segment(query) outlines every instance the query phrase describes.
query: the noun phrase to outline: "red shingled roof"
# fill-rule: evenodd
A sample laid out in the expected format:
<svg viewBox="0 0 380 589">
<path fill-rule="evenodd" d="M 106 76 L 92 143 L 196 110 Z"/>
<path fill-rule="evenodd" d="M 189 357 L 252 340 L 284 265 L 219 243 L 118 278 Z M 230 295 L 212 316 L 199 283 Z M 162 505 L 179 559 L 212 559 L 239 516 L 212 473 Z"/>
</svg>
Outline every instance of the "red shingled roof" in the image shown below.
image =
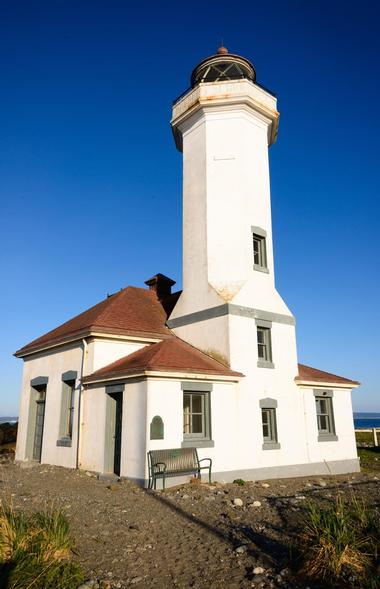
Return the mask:
<svg viewBox="0 0 380 589">
<path fill-rule="evenodd" d="M 302 364 L 298 364 L 299 373 L 295 380 L 298 381 L 323 382 L 328 383 L 336 383 L 357 385 L 361 384 L 357 381 L 354 381 L 334 374 L 319 370 Z"/>
<path fill-rule="evenodd" d="M 31 342 L 16 352 L 16 355 L 21 356 L 26 353 L 49 345 L 66 341 L 75 337 L 84 337 L 92 331 L 126 335 L 136 335 L 157 337 L 161 338 L 172 334 L 165 324 L 168 315 L 154 292 L 146 289 L 129 286 L 116 293 L 39 338 Z"/>
<path fill-rule="evenodd" d="M 243 376 L 241 373 L 233 371 L 221 363 L 180 339 L 174 336 L 172 338 L 164 340 L 158 343 L 149 345 L 98 370 L 92 374 L 83 378 L 84 382 L 128 375 L 149 371 L 192 372 L 204 374 L 230 376 Z"/>
</svg>

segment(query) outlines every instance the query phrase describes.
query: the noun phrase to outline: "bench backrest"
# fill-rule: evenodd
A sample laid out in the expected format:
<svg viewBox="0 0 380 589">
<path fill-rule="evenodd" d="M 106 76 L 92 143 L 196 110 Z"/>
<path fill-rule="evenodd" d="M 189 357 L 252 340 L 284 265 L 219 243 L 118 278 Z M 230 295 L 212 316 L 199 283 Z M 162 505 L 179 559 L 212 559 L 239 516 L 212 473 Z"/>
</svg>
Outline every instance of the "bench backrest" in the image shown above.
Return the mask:
<svg viewBox="0 0 380 589">
<path fill-rule="evenodd" d="M 166 463 L 166 472 L 184 471 L 188 469 L 198 469 L 199 465 L 199 462 L 196 448 L 178 448 L 176 449 L 152 450 L 148 452 L 149 457 L 151 462 L 151 466 L 159 462 Z"/>
</svg>

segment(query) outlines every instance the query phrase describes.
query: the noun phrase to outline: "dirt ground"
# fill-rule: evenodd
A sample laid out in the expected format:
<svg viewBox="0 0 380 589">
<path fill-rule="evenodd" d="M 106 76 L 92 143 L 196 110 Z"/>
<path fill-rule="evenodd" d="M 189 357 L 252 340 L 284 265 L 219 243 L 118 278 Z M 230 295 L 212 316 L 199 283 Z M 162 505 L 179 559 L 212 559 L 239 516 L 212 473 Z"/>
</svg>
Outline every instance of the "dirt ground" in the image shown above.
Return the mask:
<svg viewBox="0 0 380 589">
<path fill-rule="evenodd" d="M 134 585 L 141 588 L 241 588 L 252 587 L 313 588 L 318 586 L 304 581 L 296 581 L 291 573 L 297 568 L 291 543 L 299 532 L 306 503 L 310 497 L 320 501 L 331 501 L 338 494 L 356 493 L 367 498 L 371 503 L 379 501 L 380 489 L 378 478 L 372 473 L 335 477 L 316 477 L 238 484 L 189 484 L 162 492 L 147 491 L 128 481 L 113 483 L 98 480 L 93 474 L 44 465 L 26 469 L 11 463 L 0 466 L 0 497 L 12 499 L 14 507 L 34 511 L 48 506 L 61 507 L 68 516 L 78 551 L 78 557 L 91 581 L 86 587 L 97 587 L 95 580 L 102 581 L 101 587 L 122 588 Z M 242 505 L 234 505 L 234 499 L 242 500 Z"/>
</svg>

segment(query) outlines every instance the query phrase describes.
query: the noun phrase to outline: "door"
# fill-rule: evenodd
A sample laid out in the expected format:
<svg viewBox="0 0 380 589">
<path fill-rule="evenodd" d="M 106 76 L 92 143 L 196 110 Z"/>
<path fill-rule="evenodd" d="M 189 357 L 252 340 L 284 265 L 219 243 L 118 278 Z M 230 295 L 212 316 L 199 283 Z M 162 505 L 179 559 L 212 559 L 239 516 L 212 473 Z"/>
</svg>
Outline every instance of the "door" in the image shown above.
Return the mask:
<svg viewBox="0 0 380 589">
<path fill-rule="evenodd" d="M 33 451 L 33 460 L 41 462 L 41 458 L 43 435 L 44 424 L 45 406 L 45 391 L 40 391 L 39 397 L 36 401 L 37 406 L 36 409 L 36 414 L 35 429 Z"/>
<path fill-rule="evenodd" d="M 122 415 L 123 393 L 107 393 L 106 412 L 106 428 L 105 451 L 105 472 L 113 473 L 120 477 L 121 467 L 121 451 L 122 429 Z"/>
<path fill-rule="evenodd" d="M 121 452 L 121 444 L 122 422 L 122 394 L 120 393 L 115 395 L 115 421 L 114 444 L 114 474 L 120 476 Z"/>
</svg>

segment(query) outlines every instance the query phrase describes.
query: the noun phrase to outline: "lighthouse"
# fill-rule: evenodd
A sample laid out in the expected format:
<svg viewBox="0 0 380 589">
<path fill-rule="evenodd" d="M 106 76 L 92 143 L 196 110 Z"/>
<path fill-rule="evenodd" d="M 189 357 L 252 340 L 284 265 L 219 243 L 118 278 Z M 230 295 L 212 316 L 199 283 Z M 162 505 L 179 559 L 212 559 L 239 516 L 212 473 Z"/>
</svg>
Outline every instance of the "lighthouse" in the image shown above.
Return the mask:
<svg viewBox="0 0 380 589">
<path fill-rule="evenodd" d="M 198 469 L 203 459 L 215 481 L 254 480 L 292 476 L 355 472 L 359 469 L 352 415 L 351 391 L 359 382 L 297 363 L 295 319 L 275 288 L 268 150 L 276 141 L 279 122 L 276 96 L 258 83 L 252 62 L 221 47 L 216 54 L 200 62 L 191 74 L 191 87 L 174 102 L 171 125 L 177 149 L 183 154 L 183 291 L 171 292 L 176 281 L 158 273 L 144 282 L 149 288 L 128 286 L 19 349 L 15 355 L 25 360 L 24 364 L 16 460 L 33 461 L 93 471 L 101 475 L 123 477 L 151 486 L 153 478 L 164 474 L 162 458 L 169 457 L 172 484 L 183 482 Z M 183 456 L 196 456 L 196 469 L 184 470 Z"/>
<path fill-rule="evenodd" d="M 279 122 L 276 97 L 257 83 L 255 68 L 250 61 L 221 47 L 216 54 L 202 61 L 191 74 L 191 89 L 174 103 L 171 123 L 177 148 L 183 153 L 183 292 L 170 318 L 169 325 L 179 336 L 246 374 L 279 370 L 289 379 L 297 373 L 297 363 L 294 318 L 275 288 L 268 149 L 276 140 Z"/>
</svg>

